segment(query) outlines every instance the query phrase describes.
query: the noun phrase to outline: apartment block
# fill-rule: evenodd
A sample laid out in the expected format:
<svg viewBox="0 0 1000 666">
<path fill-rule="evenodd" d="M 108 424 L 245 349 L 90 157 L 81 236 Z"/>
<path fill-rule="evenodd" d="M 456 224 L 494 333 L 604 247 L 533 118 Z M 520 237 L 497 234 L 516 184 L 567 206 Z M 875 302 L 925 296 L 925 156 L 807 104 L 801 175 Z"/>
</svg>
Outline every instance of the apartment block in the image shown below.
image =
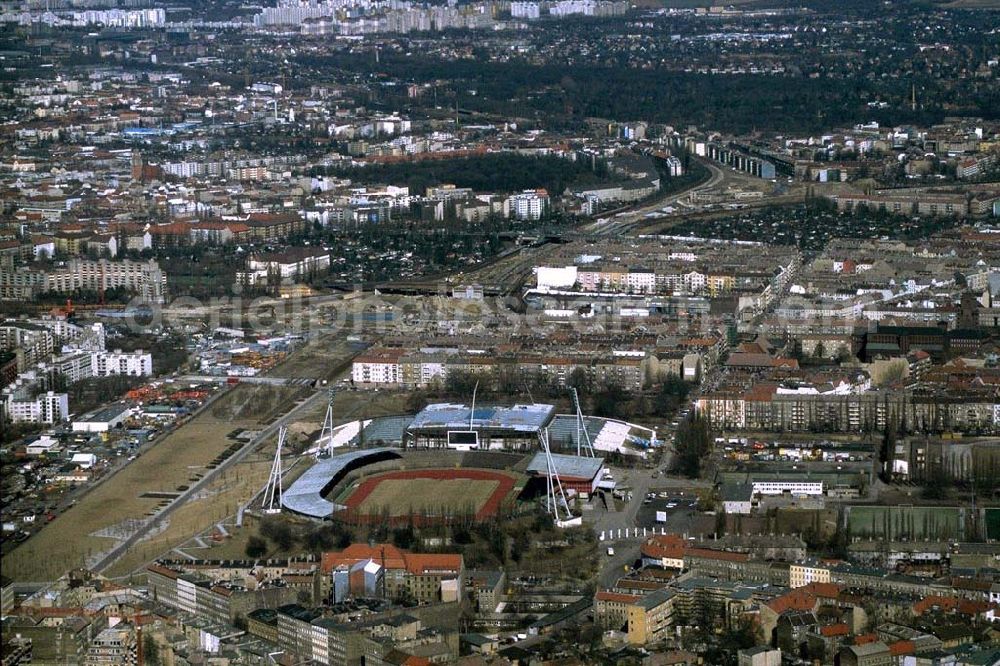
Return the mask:
<svg viewBox="0 0 1000 666">
<path fill-rule="evenodd" d="M 409 598 L 421 603 L 456 602 L 464 598 L 465 578 L 464 560 L 460 554 L 419 554 L 406 552 L 389 544 L 353 544 L 342 551 L 324 553 L 321 564 L 321 572 L 325 575 L 336 599 L 377 596 L 395 599 Z"/>
<path fill-rule="evenodd" d="M 262 586 L 252 590 L 229 581 L 221 581 L 193 572 L 187 572 L 157 564 L 150 564 L 145 571 L 150 594 L 159 601 L 173 608 L 205 618 L 212 622 L 230 624 L 260 607 L 274 607 L 295 602 L 298 590 L 284 585 Z"/>
<path fill-rule="evenodd" d="M 150 303 L 161 303 L 165 302 L 167 283 L 166 276 L 155 261 L 151 260 L 147 262 L 71 259 L 63 267 L 45 271 L 22 266 L 12 271 L 0 271 L 0 299 L 29 300 L 40 293 L 49 291 L 70 294 L 77 290 L 99 291 L 120 288 L 135 294 L 137 298 Z"/>
<path fill-rule="evenodd" d="M 671 632 L 673 623 L 675 594 L 672 590 L 662 589 L 645 596 L 635 603 L 628 606 L 627 611 L 627 641 L 633 645 L 643 645 L 655 643 L 664 640 Z"/>
</svg>

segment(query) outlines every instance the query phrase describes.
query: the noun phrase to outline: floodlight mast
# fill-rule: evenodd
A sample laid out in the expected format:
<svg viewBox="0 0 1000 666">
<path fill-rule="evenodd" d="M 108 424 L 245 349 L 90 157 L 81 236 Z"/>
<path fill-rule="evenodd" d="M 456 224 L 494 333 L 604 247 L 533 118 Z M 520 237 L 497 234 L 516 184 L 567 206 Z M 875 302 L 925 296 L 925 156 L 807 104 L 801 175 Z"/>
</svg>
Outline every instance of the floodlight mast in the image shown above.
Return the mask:
<svg viewBox="0 0 1000 666">
<path fill-rule="evenodd" d="M 595 457 L 595 453 L 593 447 L 589 434 L 587 430 L 579 400 L 578 392 L 576 388 L 572 386 L 571 390 L 573 395 L 574 404 L 576 412 L 577 437 L 576 441 L 577 445 L 577 456 L 581 456 L 581 443 L 584 439 L 586 443 L 586 450 L 590 457 Z"/>
<path fill-rule="evenodd" d="M 478 379 L 475 385 L 472 399 L 472 403 L 470 411 L 469 426 L 469 430 L 473 432 L 474 422 L 474 417 L 477 391 L 478 391 L 479 382 Z"/>
<path fill-rule="evenodd" d="M 568 504 L 549 445 L 548 428 L 539 429 L 538 437 L 546 459 L 546 508 L 557 523 L 561 522 L 559 504 L 561 502 L 567 521 L 573 517 Z"/>
<path fill-rule="evenodd" d="M 269 514 L 280 513 L 281 509 L 280 499 L 283 493 L 282 476 L 282 467 L 281 456 L 287 434 L 287 427 L 281 426 L 279 430 L 277 447 L 267 483 L 265 487 L 263 500 L 264 512 Z"/>
<path fill-rule="evenodd" d="M 328 403 L 324 421 L 318 441 L 317 451 L 317 455 L 324 451 L 332 454 L 333 428 L 333 405 L 336 394 L 336 387 L 331 387 L 328 392 Z"/>
</svg>

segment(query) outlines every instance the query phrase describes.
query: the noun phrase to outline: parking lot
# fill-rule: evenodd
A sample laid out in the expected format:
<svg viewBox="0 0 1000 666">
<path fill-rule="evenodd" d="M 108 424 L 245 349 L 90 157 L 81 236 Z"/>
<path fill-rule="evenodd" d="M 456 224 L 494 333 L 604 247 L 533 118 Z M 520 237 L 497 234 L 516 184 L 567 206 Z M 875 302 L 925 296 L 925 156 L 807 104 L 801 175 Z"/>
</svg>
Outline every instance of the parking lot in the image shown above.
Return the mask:
<svg viewBox="0 0 1000 666">
<path fill-rule="evenodd" d="M 691 490 L 686 491 L 674 489 L 648 492 L 643 499 L 636 517 L 636 527 L 670 527 L 675 524 L 682 526 L 691 523 L 691 517 L 699 512 L 697 495 Z"/>
</svg>

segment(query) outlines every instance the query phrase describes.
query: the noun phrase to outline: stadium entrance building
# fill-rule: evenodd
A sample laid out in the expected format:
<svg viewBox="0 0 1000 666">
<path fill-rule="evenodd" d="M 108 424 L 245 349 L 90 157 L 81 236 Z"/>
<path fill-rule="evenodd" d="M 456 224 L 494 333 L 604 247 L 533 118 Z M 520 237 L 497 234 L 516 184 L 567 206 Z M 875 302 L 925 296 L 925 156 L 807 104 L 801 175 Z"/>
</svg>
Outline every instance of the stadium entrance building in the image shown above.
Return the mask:
<svg viewBox="0 0 1000 666">
<path fill-rule="evenodd" d="M 554 466 L 554 471 L 564 490 L 573 490 L 586 497 L 596 492 L 600 483 L 604 466 L 603 458 L 556 454 L 551 454 L 551 459 Z M 538 452 L 529 463 L 526 471 L 529 476 L 544 479 L 551 473 L 544 452 Z"/>
</svg>

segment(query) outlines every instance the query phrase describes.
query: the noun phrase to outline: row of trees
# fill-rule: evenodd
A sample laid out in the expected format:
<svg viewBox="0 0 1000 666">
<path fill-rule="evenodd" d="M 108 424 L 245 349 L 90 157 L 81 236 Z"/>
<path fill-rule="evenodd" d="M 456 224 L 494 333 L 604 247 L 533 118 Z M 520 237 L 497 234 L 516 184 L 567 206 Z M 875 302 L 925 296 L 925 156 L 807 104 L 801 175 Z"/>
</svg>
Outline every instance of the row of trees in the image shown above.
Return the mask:
<svg viewBox="0 0 1000 666">
<path fill-rule="evenodd" d="M 674 449 L 675 447 L 674 471 L 690 478 L 697 478 L 701 475 L 703 462 L 711 451 L 713 440 L 707 420 L 699 414 L 693 413 L 679 424 L 675 438 Z"/>
<path fill-rule="evenodd" d="M 537 65 L 521 61 L 499 62 L 464 60 L 415 59 L 404 54 L 385 53 L 378 64 L 364 53 L 341 53 L 328 56 L 301 56 L 296 60 L 306 67 L 322 70 L 341 68 L 356 72 L 377 70 L 412 82 L 449 82 L 437 87 L 443 100 L 469 110 L 515 118 L 544 118 L 546 126 L 583 127 L 586 118 L 636 118 L 679 126 L 694 124 L 742 134 L 760 130 L 807 132 L 869 120 L 873 117 L 890 125 L 905 122 L 932 124 L 945 116 L 944 104 L 955 104 L 955 95 L 946 94 L 934 78 L 920 78 L 922 108 L 915 112 L 903 107 L 873 111 L 866 106 L 870 99 L 889 96 L 907 100 L 912 79 L 899 80 L 890 91 L 882 79 L 794 77 L 794 85 L 777 86 L 771 77 L 710 75 L 657 68 L 630 69 L 626 77 L 611 63 L 604 65 L 550 63 Z M 972 88 L 963 97 L 963 114 L 992 117 L 996 91 Z M 380 91 L 383 103 L 392 108 L 405 108 L 413 103 L 404 89 Z M 462 95 L 470 86 L 478 90 L 475 96 Z"/>
<path fill-rule="evenodd" d="M 319 554 L 328 550 L 345 548 L 354 541 L 354 533 L 350 527 L 336 522 L 322 525 L 311 530 L 297 533 L 287 522 L 279 518 L 270 518 L 261 522 L 257 533 L 249 538 L 245 547 L 245 554 L 251 558 L 261 558 L 274 551 L 290 554 L 297 549 L 312 554 Z"/>
</svg>

